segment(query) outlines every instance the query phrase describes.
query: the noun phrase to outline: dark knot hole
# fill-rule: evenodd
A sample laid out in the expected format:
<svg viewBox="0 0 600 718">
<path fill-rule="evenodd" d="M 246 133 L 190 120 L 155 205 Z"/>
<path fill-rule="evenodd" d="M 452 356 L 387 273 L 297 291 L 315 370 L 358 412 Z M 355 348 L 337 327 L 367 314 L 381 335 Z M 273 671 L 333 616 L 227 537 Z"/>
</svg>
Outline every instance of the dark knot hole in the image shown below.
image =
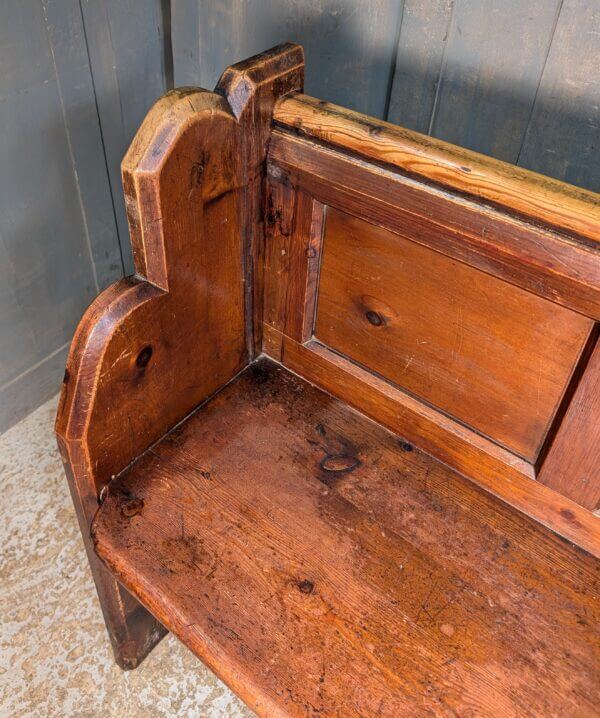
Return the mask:
<svg viewBox="0 0 600 718">
<path fill-rule="evenodd" d="M 152 356 L 153 352 L 152 346 L 148 345 L 141 349 L 136 359 L 136 365 L 140 368 L 145 368 L 148 364 Z"/>
<path fill-rule="evenodd" d="M 371 325 L 379 327 L 383 325 L 384 321 L 381 315 L 377 312 L 370 310 L 365 314 L 367 320 Z"/>
</svg>

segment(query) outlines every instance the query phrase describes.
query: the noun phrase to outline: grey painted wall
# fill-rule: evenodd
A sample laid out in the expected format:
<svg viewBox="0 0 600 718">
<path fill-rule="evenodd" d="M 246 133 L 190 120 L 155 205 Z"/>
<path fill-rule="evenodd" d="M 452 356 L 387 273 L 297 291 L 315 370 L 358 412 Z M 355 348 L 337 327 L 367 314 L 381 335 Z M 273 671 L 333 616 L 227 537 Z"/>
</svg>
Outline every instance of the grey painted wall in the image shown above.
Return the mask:
<svg viewBox="0 0 600 718">
<path fill-rule="evenodd" d="M 166 90 L 162 4 L 136 0 L 4 0 L 0 5 L 0 432 L 57 391 L 64 367 L 69 343 L 82 312 L 98 292 L 133 268 L 126 230 L 119 174 L 120 159 L 151 103 Z"/>
<path fill-rule="evenodd" d="M 600 192 L 600 2 L 594 0 L 235 0 L 5 0 L 0 5 L 0 432 L 57 390 L 72 332 L 85 307 L 102 288 L 132 269 L 119 172 L 120 159 L 151 103 L 174 83 L 213 87 L 223 67 L 289 38 L 304 44 L 307 58 L 306 92 Z"/>
</svg>

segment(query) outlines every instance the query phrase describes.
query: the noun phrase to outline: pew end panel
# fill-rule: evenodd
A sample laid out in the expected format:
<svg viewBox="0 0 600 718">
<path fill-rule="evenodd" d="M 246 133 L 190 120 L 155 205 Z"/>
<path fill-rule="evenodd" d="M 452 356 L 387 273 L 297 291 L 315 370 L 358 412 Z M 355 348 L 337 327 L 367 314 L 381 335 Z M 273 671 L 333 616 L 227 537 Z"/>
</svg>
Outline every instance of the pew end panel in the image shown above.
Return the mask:
<svg viewBox="0 0 600 718">
<path fill-rule="evenodd" d="M 159 100 L 148 113 L 121 166 L 136 274 L 106 289 L 88 309 L 75 334 L 67 364 L 56 424 L 58 441 L 116 658 L 122 667 L 134 667 L 165 632 L 162 626 L 135 601 L 98 562 L 89 541 L 90 524 L 107 484 L 191 411 L 236 375 L 254 356 L 252 277 L 262 241 L 260 215 L 262 171 L 274 100 L 279 94 L 303 88 L 303 51 L 298 45 L 286 44 L 226 70 L 214 93 L 196 88 L 179 88 Z"/>
</svg>

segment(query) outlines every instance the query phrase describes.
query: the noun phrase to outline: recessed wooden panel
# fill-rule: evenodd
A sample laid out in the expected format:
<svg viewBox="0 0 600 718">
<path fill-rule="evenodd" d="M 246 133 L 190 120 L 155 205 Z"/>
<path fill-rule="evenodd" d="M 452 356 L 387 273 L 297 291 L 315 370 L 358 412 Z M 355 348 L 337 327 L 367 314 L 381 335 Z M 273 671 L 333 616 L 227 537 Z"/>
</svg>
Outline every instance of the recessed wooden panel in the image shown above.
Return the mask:
<svg viewBox="0 0 600 718">
<path fill-rule="evenodd" d="M 578 314 L 413 242 L 406 238 L 329 207 L 325 232 L 315 335 L 317 339 L 531 461 L 535 459 L 591 329 L 592 321 Z"/>
</svg>

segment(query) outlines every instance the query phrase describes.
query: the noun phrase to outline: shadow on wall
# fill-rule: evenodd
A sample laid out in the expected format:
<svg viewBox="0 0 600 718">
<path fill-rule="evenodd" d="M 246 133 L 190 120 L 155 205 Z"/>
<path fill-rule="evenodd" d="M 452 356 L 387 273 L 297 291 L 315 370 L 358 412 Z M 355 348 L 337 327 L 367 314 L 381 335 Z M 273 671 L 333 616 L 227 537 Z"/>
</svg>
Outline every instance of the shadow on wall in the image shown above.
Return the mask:
<svg viewBox="0 0 600 718">
<path fill-rule="evenodd" d="M 424 72 L 421 66 L 406 63 L 396 68 L 396 91 L 390 104 L 387 120 L 452 143 L 596 192 L 600 191 L 600 163 L 594 160 L 600 144 L 600 114 L 598 100 L 585 96 L 572 98 L 567 87 L 562 94 L 555 88 L 552 93 L 541 92 L 534 84 L 498 80 L 483 87 L 459 67 L 451 73 L 453 79 L 445 80 Z"/>
<path fill-rule="evenodd" d="M 553 0 L 532 0 L 534 8 L 523 4 L 488 2 L 476 7 L 464 2 L 425 3 L 417 18 L 414 1 L 401 3 L 386 1 L 367 3 L 312 0 L 291 3 L 284 0 L 276 3 L 262 2 L 192 3 L 174 3 L 172 23 L 175 83 L 213 88 L 224 67 L 288 39 L 303 44 L 306 55 L 306 93 L 328 100 L 595 191 L 600 190 L 600 163 L 594 161 L 600 129 L 600 77 L 597 71 L 600 32 L 598 12 L 582 0 L 563 5 Z"/>
</svg>

